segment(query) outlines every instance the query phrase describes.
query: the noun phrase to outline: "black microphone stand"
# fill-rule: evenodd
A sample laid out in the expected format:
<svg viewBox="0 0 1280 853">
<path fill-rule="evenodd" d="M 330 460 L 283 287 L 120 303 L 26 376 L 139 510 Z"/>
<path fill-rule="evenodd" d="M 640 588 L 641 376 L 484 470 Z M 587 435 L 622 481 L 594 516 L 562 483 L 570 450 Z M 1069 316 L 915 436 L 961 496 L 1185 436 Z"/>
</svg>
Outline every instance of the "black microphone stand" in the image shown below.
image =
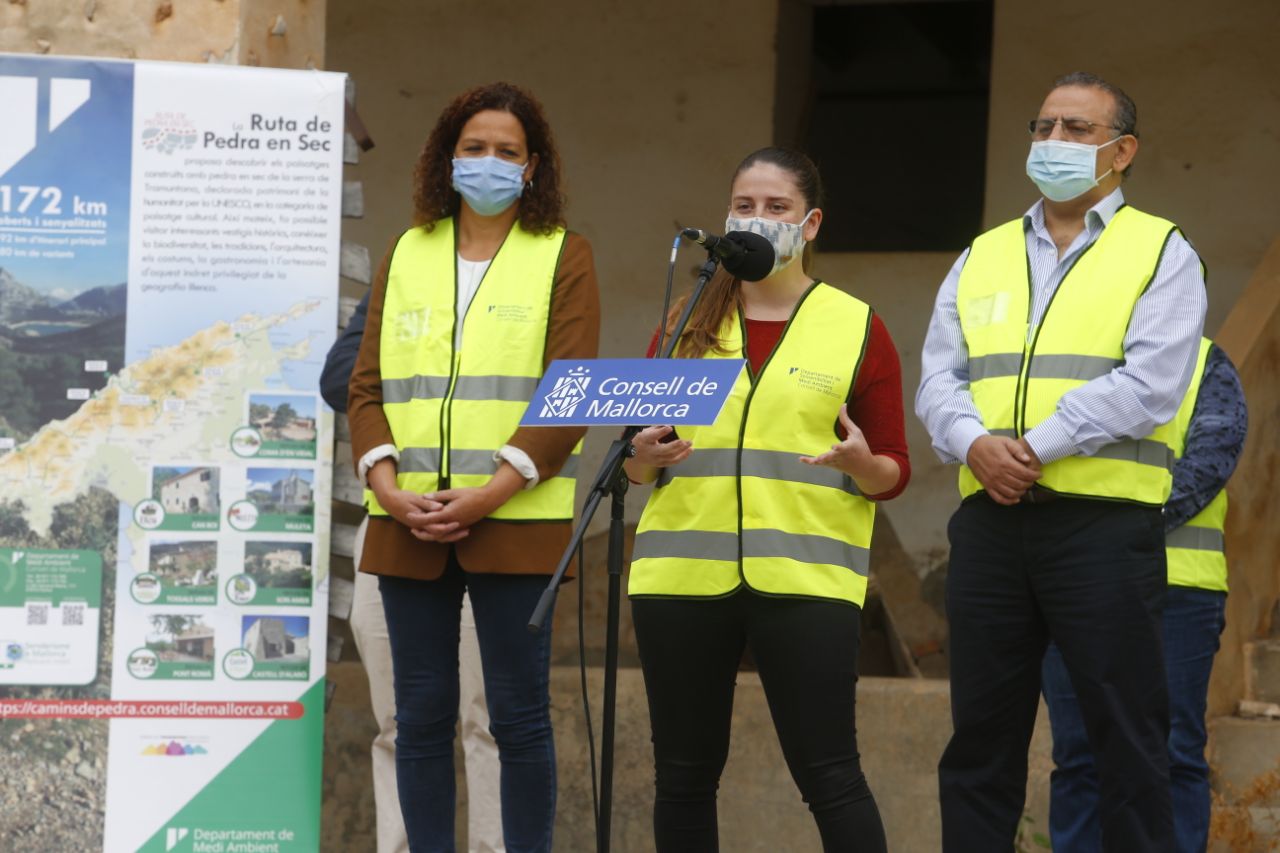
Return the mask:
<svg viewBox="0 0 1280 853">
<path fill-rule="evenodd" d="M 540 631 L 555 601 L 558 589 L 577 549 L 604 495 L 612 496 L 607 557 L 608 587 L 601 754 L 600 765 L 601 779 L 597 839 L 597 853 L 609 853 L 611 837 L 611 816 L 621 582 L 623 571 L 625 497 L 629 484 L 622 464 L 635 453 L 631 440 L 645 427 L 627 426 L 621 437 L 612 442 L 597 475 L 569 544 L 530 618 L 528 629 L 535 634 Z M 682 329 L 720 263 L 711 253 L 703 265 L 691 294 L 674 329 Z M 679 336 L 672 334 L 659 357 L 671 358 Z"/>
</svg>

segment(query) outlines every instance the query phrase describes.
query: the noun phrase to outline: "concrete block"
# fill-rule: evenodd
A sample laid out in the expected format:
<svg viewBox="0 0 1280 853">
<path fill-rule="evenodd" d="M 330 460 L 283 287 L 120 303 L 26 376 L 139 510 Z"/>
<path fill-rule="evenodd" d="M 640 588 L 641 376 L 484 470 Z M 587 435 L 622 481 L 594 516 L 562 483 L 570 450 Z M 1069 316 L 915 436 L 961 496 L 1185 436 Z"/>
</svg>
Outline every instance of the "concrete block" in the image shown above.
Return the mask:
<svg viewBox="0 0 1280 853">
<path fill-rule="evenodd" d="M 1213 789 L 1229 801 L 1234 801 L 1258 781 L 1273 773 L 1280 781 L 1280 720 L 1244 719 L 1236 717 L 1218 717 L 1210 720 L 1208 724 L 1209 738 L 1208 751 Z"/>
<path fill-rule="evenodd" d="M 1209 741 L 1208 754 L 1211 770 L 1211 783 L 1215 795 L 1208 850 L 1212 853 L 1259 853 L 1276 850 L 1280 832 L 1280 720 L 1250 720 L 1233 717 L 1222 717 L 1209 720 Z"/>
<path fill-rule="evenodd" d="M 355 586 L 353 581 L 342 577 L 331 576 L 329 580 L 329 615 L 341 620 L 348 620 L 351 614 Z"/>
<path fill-rule="evenodd" d="M 343 240 L 341 244 L 340 261 L 340 275 L 366 285 L 371 283 L 372 279 L 371 261 L 368 249 L 363 245 L 354 242 Z"/>
<path fill-rule="evenodd" d="M 1280 639 L 1251 641 L 1244 645 L 1244 698 L 1249 701 L 1274 704 L 1280 704 Z"/>
<path fill-rule="evenodd" d="M 348 524 L 334 523 L 331 528 L 331 553 L 350 558 L 354 556 L 354 545 L 357 526 Z"/>
<path fill-rule="evenodd" d="M 330 633 L 327 638 L 327 661 L 332 662 L 336 662 L 341 659 L 342 651 L 346 639 L 340 634 L 334 633 Z"/>
<path fill-rule="evenodd" d="M 1259 718 L 1280 719 L 1280 704 L 1247 700 L 1242 700 L 1239 704 L 1238 716 L 1245 718 Z"/>
<path fill-rule="evenodd" d="M 344 329 L 348 326 L 355 311 L 358 306 L 359 300 L 353 297 L 339 297 L 338 322 L 338 329 Z"/>
<path fill-rule="evenodd" d="M 344 164 L 354 165 L 359 163 L 360 148 L 354 137 L 351 133 L 344 134 L 343 155 L 343 160 Z"/>
<path fill-rule="evenodd" d="M 357 479 L 353 469 L 351 443 L 339 441 L 335 444 L 334 458 L 333 499 L 358 506 L 363 504 L 363 487 Z"/>
<path fill-rule="evenodd" d="M 346 218 L 364 218 L 364 206 L 363 183 L 359 181 L 349 181 L 343 183 L 342 196 L 342 216 Z"/>
</svg>

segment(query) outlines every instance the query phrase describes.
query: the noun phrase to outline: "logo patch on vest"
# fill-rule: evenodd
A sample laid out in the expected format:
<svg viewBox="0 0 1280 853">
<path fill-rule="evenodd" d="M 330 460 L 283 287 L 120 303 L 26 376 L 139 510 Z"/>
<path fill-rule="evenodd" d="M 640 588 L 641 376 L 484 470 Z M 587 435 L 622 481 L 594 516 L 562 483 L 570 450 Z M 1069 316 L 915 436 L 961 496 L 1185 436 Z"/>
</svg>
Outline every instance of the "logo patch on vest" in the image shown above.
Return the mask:
<svg viewBox="0 0 1280 853">
<path fill-rule="evenodd" d="M 523 323 L 530 323 L 534 321 L 532 306 L 517 304 L 488 304 L 487 311 L 491 317 L 500 322 Z"/>
<path fill-rule="evenodd" d="M 796 366 L 791 366 L 788 371 L 788 375 L 795 378 L 799 387 L 803 389 L 817 392 L 835 399 L 842 399 L 842 393 L 836 387 L 839 377 L 833 374 L 824 373 Z"/>
<path fill-rule="evenodd" d="M 965 320 L 964 325 L 974 328 L 1003 323 L 1007 319 L 1010 294 L 1004 290 L 996 293 L 970 301 L 965 307 Z"/>
<path fill-rule="evenodd" d="M 431 308 L 426 306 L 401 312 L 395 317 L 395 333 L 397 340 L 404 342 L 418 339 L 428 334 Z"/>
<path fill-rule="evenodd" d="M 566 418 L 571 417 L 579 406 L 586 398 L 586 391 L 591 381 L 588 368 L 578 367 L 573 369 L 566 375 L 557 379 L 552 391 L 544 396 L 544 403 L 540 416 Z"/>
</svg>

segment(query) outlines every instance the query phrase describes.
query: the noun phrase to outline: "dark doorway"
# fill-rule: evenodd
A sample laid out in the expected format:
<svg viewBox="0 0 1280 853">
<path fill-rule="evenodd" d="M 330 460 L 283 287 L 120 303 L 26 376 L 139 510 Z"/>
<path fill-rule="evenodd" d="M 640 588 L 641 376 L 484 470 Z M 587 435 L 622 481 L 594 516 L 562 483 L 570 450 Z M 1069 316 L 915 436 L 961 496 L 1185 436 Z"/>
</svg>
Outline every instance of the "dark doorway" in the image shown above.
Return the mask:
<svg viewBox="0 0 1280 853">
<path fill-rule="evenodd" d="M 989 106 L 993 3 L 989 0 L 903 0 L 884 2 L 782 0 L 780 4 L 778 80 L 775 115 L 776 142 L 805 150 L 818 164 L 827 187 L 826 218 L 818 244 L 821 251 L 959 251 L 981 230 Z"/>
</svg>

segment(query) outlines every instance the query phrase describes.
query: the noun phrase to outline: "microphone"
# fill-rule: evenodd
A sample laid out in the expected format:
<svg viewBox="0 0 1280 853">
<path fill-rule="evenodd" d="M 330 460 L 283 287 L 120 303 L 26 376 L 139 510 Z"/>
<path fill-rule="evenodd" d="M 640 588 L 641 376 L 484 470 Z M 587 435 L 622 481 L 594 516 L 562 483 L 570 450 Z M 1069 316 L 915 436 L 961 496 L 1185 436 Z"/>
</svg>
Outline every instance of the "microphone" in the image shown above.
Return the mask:
<svg viewBox="0 0 1280 853">
<path fill-rule="evenodd" d="M 723 268 L 738 278 L 748 281 L 758 281 L 765 278 L 771 273 L 775 260 L 774 249 L 767 239 L 755 233 L 742 231 L 732 231 L 722 237 L 699 229 L 685 228 L 682 232 L 683 237 L 702 246 L 721 261 Z"/>
</svg>

